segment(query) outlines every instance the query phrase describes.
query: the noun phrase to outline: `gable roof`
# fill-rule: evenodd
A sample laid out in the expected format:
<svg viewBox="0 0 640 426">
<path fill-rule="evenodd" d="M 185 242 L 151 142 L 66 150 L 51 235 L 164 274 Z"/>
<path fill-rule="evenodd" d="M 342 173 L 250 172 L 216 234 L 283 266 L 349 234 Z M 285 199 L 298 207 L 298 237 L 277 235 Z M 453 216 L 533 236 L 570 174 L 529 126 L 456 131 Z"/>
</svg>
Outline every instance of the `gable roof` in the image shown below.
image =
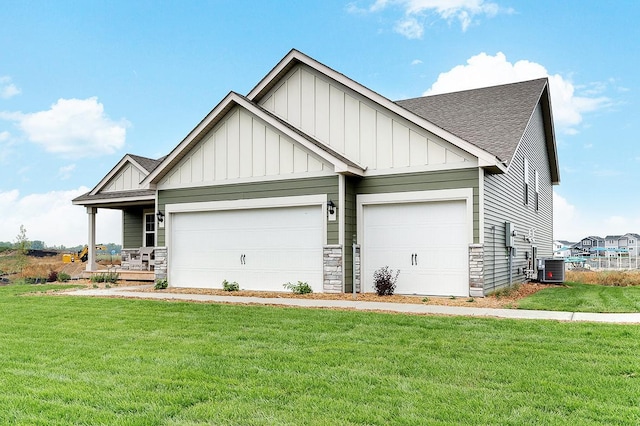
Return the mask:
<svg viewBox="0 0 640 426">
<path fill-rule="evenodd" d="M 198 143 L 222 120 L 231 109 L 237 106 L 245 109 L 295 141 L 314 154 L 334 165 L 336 171 L 362 175 L 365 168 L 286 122 L 270 112 L 238 93 L 230 92 L 167 156 L 163 158 L 160 164 L 143 180 L 142 184 L 147 185 L 158 182 Z"/>
<path fill-rule="evenodd" d="M 502 161 L 509 164 L 515 153 L 536 106 L 541 103 L 545 120 L 545 129 L 551 174 L 553 183 L 559 183 L 558 163 L 553 125 L 551 118 L 551 107 L 548 92 L 548 80 L 544 78 L 534 80 L 409 99 L 397 101 L 397 104 L 471 143 L 495 155 Z"/>
<path fill-rule="evenodd" d="M 350 90 L 367 98 L 397 115 L 417 125 L 451 143 L 461 149 L 477 157 L 480 166 L 489 168 L 495 171 L 499 170 L 505 172 L 506 168 L 501 160 L 494 154 L 465 140 L 459 136 L 439 126 L 410 110 L 403 107 L 383 96 L 297 50 L 293 49 L 248 93 L 247 98 L 253 103 L 258 103 L 290 71 L 299 64 L 303 64 L 321 73 Z"/>
<path fill-rule="evenodd" d="M 135 161 L 143 168 L 148 172 L 153 171 L 162 161 L 166 157 L 162 157 L 159 159 L 153 159 L 145 157 L 135 155 L 131 154 L 128 154 L 131 159 Z"/>
<path fill-rule="evenodd" d="M 131 154 L 125 154 L 121 160 L 110 170 L 92 190 L 84 194 L 73 199 L 72 203 L 77 204 L 88 205 L 92 203 L 107 202 L 119 202 L 126 198 L 137 198 L 141 200 L 146 200 L 153 199 L 155 192 L 147 187 L 141 186 L 140 188 L 121 191 L 101 192 L 110 181 L 115 176 L 121 171 L 126 164 L 130 163 L 136 167 L 142 174 L 146 175 L 161 163 L 161 159 L 153 159 Z"/>
</svg>

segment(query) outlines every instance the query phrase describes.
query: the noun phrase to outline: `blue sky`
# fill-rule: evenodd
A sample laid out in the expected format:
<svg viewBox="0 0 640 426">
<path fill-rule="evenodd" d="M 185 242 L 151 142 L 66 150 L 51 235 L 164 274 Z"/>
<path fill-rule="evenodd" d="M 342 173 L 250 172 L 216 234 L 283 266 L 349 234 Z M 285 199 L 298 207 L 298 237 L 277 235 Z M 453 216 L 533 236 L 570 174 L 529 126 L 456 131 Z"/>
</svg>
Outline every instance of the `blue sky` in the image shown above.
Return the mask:
<svg viewBox="0 0 640 426">
<path fill-rule="evenodd" d="M 640 198 L 636 190 L 640 176 L 640 146 L 638 142 L 640 77 L 638 71 L 640 30 L 635 22 L 640 6 L 636 0 L 600 1 L 421 0 L 303 1 L 22 1 L 3 1 L 0 31 L 0 241 L 14 241 L 23 223 L 31 240 L 42 240 L 49 245 L 76 245 L 87 241 L 87 215 L 82 207 L 72 206 L 70 200 L 91 188 L 127 153 L 157 158 L 168 153 L 230 90 L 245 94 L 293 47 L 392 100 L 548 76 L 550 81 L 562 183 L 555 188 L 554 232 L 557 239 L 577 240 L 584 236 L 640 232 Z M 98 242 L 121 242 L 120 214 L 100 209 L 97 236 Z"/>
</svg>

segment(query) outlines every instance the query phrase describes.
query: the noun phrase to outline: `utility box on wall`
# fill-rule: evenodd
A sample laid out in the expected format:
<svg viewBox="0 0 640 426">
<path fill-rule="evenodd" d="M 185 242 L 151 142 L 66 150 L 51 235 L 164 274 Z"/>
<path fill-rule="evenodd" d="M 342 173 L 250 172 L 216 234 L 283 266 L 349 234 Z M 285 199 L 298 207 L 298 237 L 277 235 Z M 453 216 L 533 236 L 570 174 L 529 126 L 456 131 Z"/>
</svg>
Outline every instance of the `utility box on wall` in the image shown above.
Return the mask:
<svg viewBox="0 0 640 426">
<path fill-rule="evenodd" d="M 515 229 L 512 223 L 510 222 L 505 222 L 505 247 L 514 247 L 514 241 Z"/>
<path fill-rule="evenodd" d="M 538 272 L 538 281 L 542 283 L 564 283 L 564 272 L 565 270 L 564 259 L 539 259 Z"/>
</svg>

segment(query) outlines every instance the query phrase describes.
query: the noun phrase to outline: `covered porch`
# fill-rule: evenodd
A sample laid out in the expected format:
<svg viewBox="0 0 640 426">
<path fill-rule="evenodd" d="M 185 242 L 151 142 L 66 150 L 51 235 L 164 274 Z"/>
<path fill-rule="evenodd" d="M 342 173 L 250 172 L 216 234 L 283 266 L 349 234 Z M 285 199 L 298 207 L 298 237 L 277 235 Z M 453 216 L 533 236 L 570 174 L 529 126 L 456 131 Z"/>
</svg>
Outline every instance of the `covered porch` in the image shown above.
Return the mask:
<svg viewBox="0 0 640 426">
<path fill-rule="evenodd" d="M 82 276 L 89 279 L 92 275 L 114 272 L 118 274 L 118 278 L 124 280 L 149 281 L 166 277 L 166 247 L 157 247 L 157 229 L 164 226 L 163 214 L 156 211 L 155 190 L 139 190 L 101 193 L 93 195 L 88 193 L 73 200 L 73 204 L 85 206 L 87 214 L 88 231 L 87 236 L 88 256 Z M 122 238 L 121 265 L 102 265 L 98 263 L 96 244 L 96 219 L 98 214 L 101 209 L 120 210 L 122 215 Z"/>
</svg>

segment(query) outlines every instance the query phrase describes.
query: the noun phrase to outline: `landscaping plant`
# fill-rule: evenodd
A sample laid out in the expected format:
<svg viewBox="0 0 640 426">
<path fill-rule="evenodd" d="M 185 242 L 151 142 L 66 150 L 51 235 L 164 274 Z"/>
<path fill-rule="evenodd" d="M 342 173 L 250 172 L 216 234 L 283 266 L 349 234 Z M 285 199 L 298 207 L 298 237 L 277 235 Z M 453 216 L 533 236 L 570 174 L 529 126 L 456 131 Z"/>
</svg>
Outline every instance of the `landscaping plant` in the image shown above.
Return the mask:
<svg viewBox="0 0 640 426">
<path fill-rule="evenodd" d="M 394 276 L 393 270 L 388 267 L 389 266 L 385 266 L 380 268 L 374 272 L 374 286 L 376 293 L 380 296 L 389 295 L 393 295 L 395 290 L 397 280 L 400 270 L 396 271 Z"/>
<path fill-rule="evenodd" d="M 238 291 L 240 290 L 239 285 L 237 282 L 229 282 L 225 279 L 226 280 L 223 280 L 222 286 L 224 291 L 230 291 L 228 292 L 234 291 Z"/>
<path fill-rule="evenodd" d="M 307 282 L 298 281 L 295 285 L 289 282 L 284 284 L 283 285 L 284 288 L 290 290 L 295 294 L 308 294 L 313 292 L 312 288 L 310 286 Z"/>
<path fill-rule="evenodd" d="M 119 278 L 119 274 L 116 272 L 107 272 L 105 273 L 95 274 L 91 276 L 91 282 L 101 282 L 114 284 L 117 283 L 117 282 Z"/>
<path fill-rule="evenodd" d="M 166 279 L 157 279 L 155 283 L 154 289 L 158 290 L 165 289 L 168 287 L 168 280 Z"/>
</svg>

